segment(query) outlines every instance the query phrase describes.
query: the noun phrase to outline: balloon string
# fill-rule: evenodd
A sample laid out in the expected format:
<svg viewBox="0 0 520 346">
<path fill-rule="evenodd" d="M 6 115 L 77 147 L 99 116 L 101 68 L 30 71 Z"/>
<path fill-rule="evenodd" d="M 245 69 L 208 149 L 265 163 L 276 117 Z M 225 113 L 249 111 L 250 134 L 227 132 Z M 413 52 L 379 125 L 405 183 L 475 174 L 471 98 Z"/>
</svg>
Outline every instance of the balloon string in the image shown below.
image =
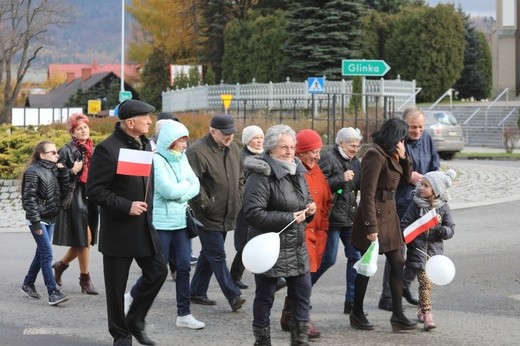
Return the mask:
<svg viewBox="0 0 520 346">
<path fill-rule="evenodd" d="M 430 256 L 425 252 L 417 248 L 416 250 L 422 253 L 428 257 L 428 258 L 432 257 Z"/>
<path fill-rule="evenodd" d="M 297 220 L 297 218 L 295 218 L 280 231 L 276 234 L 279 234 L 283 232 L 285 230 Z M 310 208 L 305 208 L 307 209 L 303 210 L 303 213 L 307 212 L 309 209 Z"/>
</svg>

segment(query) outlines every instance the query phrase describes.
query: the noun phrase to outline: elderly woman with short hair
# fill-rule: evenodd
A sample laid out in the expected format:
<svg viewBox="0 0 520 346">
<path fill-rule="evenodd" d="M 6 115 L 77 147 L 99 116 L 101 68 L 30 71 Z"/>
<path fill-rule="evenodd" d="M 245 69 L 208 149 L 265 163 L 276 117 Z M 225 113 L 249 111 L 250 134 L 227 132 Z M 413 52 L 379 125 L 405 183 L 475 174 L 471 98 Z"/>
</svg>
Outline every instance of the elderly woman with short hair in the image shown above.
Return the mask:
<svg viewBox="0 0 520 346">
<path fill-rule="evenodd" d="M 307 345 L 307 337 L 311 289 L 311 281 L 309 269 L 309 259 L 305 241 L 305 225 L 316 212 L 316 205 L 311 198 L 304 175 L 306 171 L 300 160 L 295 157 L 296 144 L 294 131 L 288 125 L 275 125 L 267 130 L 264 140 L 264 155 L 248 157 L 243 164 L 248 177 L 244 192 L 243 209 L 249 228 L 248 237 L 252 238 L 263 233 L 280 231 L 289 224 L 294 221 L 291 225 L 280 234 L 280 252 L 278 260 L 271 269 L 264 273 L 255 275 L 256 288 L 253 309 L 253 329 L 255 337 L 255 345 L 271 345 L 270 336 L 270 322 L 269 318 L 279 277 L 285 277 L 288 285 L 288 294 L 292 301 L 292 325 L 291 336 L 292 344 Z"/>
<path fill-rule="evenodd" d="M 339 129 L 333 148 L 322 156 L 318 163 L 326 178 L 333 196 L 333 206 L 329 218 L 329 227 L 326 247 L 319 270 L 311 276 L 313 284 L 331 267 L 335 264 L 340 240 L 343 244 L 345 257 L 347 258 L 346 279 L 346 288 L 344 304 L 344 313 L 349 315 L 352 310 L 354 299 L 354 284 L 357 273 L 353 266 L 361 257 L 360 252 L 353 247 L 351 243 L 352 226 L 357 207 L 357 195 L 360 187 L 361 171 L 360 161 L 356 156 L 363 138 L 359 129 L 350 127 Z"/>
</svg>

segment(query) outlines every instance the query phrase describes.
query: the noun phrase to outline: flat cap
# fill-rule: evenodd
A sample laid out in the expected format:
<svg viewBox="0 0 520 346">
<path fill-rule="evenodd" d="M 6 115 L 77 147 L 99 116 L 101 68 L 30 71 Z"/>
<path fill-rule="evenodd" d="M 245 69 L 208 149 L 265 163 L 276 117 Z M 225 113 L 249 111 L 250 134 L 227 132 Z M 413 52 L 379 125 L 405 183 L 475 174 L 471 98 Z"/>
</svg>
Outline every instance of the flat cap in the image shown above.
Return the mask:
<svg viewBox="0 0 520 346">
<path fill-rule="evenodd" d="M 155 107 L 147 103 L 138 100 L 130 99 L 131 100 L 126 100 L 119 104 L 118 109 L 118 115 L 119 119 L 123 120 L 131 118 L 135 116 L 146 115 L 155 111 Z"/>
<path fill-rule="evenodd" d="M 168 112 L 162 112 L 157 115 L 157 120 L 172 120 L 180 122 L 178 118 L 172 113 Z"/>
<path fill-rule="evenodd" d="M 212 118 L 210 126 L 215 129 L 219 130 L 223 133 L 227 135 L 229 135 L 234 133 L 238 130 L 235 128 L 235 119 L 231 116 L 226 114 L 222 114 L 220 115 L 216 115 Z"/>
</svg>

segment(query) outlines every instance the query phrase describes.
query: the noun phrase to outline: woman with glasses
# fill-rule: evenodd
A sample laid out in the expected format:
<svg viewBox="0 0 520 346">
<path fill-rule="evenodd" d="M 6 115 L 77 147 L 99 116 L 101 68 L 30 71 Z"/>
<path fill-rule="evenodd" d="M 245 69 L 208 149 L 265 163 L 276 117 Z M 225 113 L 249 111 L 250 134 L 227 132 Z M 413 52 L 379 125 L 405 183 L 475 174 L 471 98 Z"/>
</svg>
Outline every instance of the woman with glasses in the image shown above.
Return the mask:
<svg viewBox="0 0 520 346">
<path fill-rule="evenodd" d="M 373 241 L 379 241 L 379 253 L 385 255 L 391 267 L 390 280 L 393 308 L 393 313 L 390 321 L 393 331 L 415 329 L 416 323 L 411 321 L 404 315 L 402 307 L 404 255 L 402 250 L 404 242 L 396 209 L 395 192 L 398 184 L 401 179 L 408 181 L 411 175 L 411 163 L 405 152 L 404 140 L 408 133 L 408 126 L 402 119 L 392 118 L 384 122 L 382 127 L 372 135 L 373 144 L 364 155 L 361 162 L 360 203 L 354 220 L 352 232 L 352 242 L 353 246 L 364 253 Z M 364 297 L 370 277 L 358 273 L 355 280 L 354 303 L 350 317 L 350 325 L 355 328 L 365 330 L 371 330 L 375 327 L 367 320 L 363 308 Z"/>
<path fill-rule="evenodd" d="M 63 146 L 59 151 L 60 161 L 67 169 L 73 190 L 70 202 L 64 205 L 56 223 L 56 230 L 53 240 L 53 244 L 63 246 L 70 246 L 61 260 L 53 264 L 56 282 L 60 287 L 62 283 L 61 274 L 69 267 L 69 263 L 78 258 L 80 274 L 79 283 L 82 292 L 91 295 L 99 294 L 91 281 L 89 269 L 89 260 L 90 246 L 96 243 L 98 223 L 98 207 L 88 200 L 85 192 L 91 157 L 93 152 L 93 143 L 90 137 L 89 126 L 89 119 L 85 114 L 75 113 L 70 116 L 67 123 L 67 128 L 72 137 L 71 141 Z"/>
<path fill-rule="evenodd" d="M 316 205 L 311 198 L 304 175 L 306 170 L 299 159 L 295 157 L 296 144 L 294 131 L 288 125 L 275 125 L 267 130 L 264 140 L 264 154 L 260 156 L 252 156 L 244 160 L 244 169 L 248 176 L 244 190 L 243 211 L 249 227 L 248 239 L 263 233 L 280 231 L 289 225 L 280 235 L 280 253 L 277 261 L 271 269 L 264 273 L 255 275 L 256 290 L 253 306 L 253 330 L 255 338 L 255 345 L 271 345 L 269 316 L 273 304 L 278 278 L 285 277 L 287 282 L 288 294 L 292 302 L 291 338 L 292 344 L 308 345 L 308 328 L 311 288 L 311 283 L 309 258 L 305 241 L 305 225 L 316 212 Z"/>
<path fill-rule="evenodd" d="M 21 288 L 29 297 L 40 300 L 40 294 L 36 291 L 35 282 L 38 274 L 41 269 L 49 297 L 48 304 L 52 306 L 62 303 L 68 299 L 57 288 L 51 266 L 53 254 L 51 243 L 56 218 L 60 210 L 62 198 L 66 195 L 69 189 L 69 182 L 67 171 L 63 165 L 57 162 L 59 157 L 54 143 L 48 140 L 40 142 L 36 147 L 28 166 L 24 171 L 22 181 L 22 206 L 26 213 L 26 218 L 29 224 L 29 228 L 36 243 L 36 250 L 35 254 Z"/>
</svg>

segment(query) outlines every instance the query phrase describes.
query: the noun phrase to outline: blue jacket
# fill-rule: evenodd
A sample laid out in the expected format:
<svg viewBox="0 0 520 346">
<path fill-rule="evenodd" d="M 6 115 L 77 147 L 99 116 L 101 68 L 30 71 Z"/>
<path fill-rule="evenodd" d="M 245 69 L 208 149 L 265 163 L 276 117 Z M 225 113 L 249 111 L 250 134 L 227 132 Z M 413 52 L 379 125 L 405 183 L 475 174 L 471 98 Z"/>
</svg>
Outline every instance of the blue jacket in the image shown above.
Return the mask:
<svg viewBox="0 0 520 346">
<path fill-rule="evenodd" d="M 412 163 L 413 170 L 424 175 L 428 172 L 439 170 L 440 166 L 439 156 L 438 155 L 432 139 L 426 129 L 418 140 L 411 140 L 408 138 L 405 140 L 406 152 Z M 401 180 L 396 191 L 396 204 L 399 217 L 401 219 L 412 202 L 411 192 L 415 189 L 415 186 L 404 180 Z"/>
<path fill-rule="evenodd" d="M 199 193 L 200 185 L 199 180 L 192 169 L 184 152 L 179 156 L 175 155 L 167 148 L 176 140 L 184 136 L 188 136 L 188 129 L 182 124 L 178 122 L 168 122 L 162 126 L 157 143 L 157 151 L 153 158 L 154 168 L 154 179 L 155 187 L 154 192 L 153 225 L 158 230 L 167 231 L 178 230 L 186 228 L 186 212 L 187 202 Z"/>
</svg>

